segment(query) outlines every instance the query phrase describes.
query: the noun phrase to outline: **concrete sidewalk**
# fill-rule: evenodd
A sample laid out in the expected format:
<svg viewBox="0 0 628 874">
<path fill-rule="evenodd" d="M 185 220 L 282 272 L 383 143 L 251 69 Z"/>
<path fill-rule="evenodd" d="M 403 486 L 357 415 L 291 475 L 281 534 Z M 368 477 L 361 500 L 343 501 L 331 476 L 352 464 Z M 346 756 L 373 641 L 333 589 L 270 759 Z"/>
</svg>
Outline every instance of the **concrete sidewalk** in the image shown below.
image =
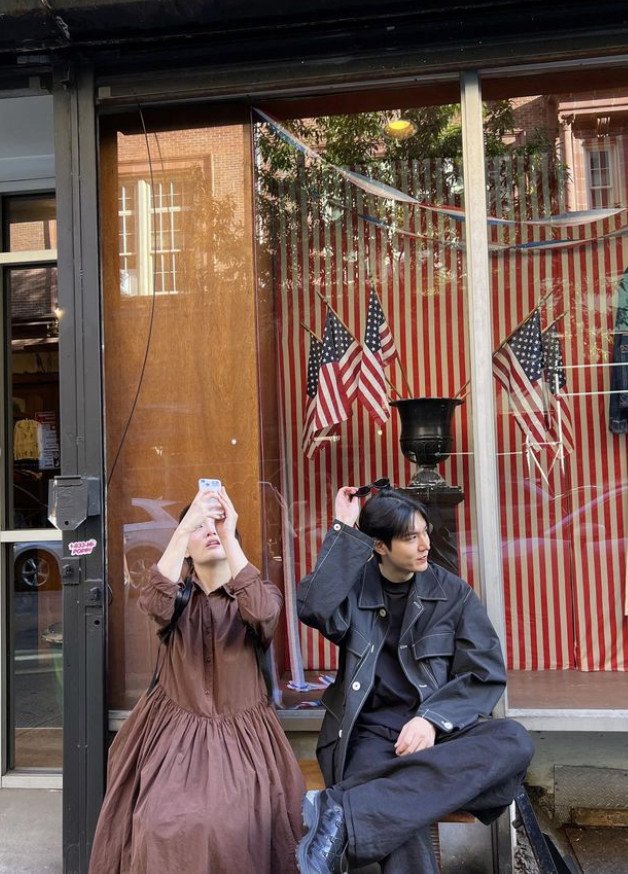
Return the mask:
<svg viewBox="0 0 628 874">
<path fill-rule="evenodd" d="M 62 790 L 32 789 L 1 789 L 0 794 L 0 874 L 62 874 Z"/>
</svg>

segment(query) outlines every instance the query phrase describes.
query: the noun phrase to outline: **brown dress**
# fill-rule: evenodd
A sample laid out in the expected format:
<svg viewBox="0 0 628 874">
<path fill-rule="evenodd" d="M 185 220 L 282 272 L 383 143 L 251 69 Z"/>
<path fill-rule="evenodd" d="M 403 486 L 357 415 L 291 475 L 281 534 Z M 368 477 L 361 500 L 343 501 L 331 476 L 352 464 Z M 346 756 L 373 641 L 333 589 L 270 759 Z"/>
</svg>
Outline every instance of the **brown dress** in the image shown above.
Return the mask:
<svg viewBox="0 0 628 874">
<path fill-rule="evenodd" d="M 168 646 L 161 650 L 163 662 L 158 685 L 150 695 L 143 695 L 111 745 L 107 789 L 96 831 L 89 868 L 90 874 L 290 874 L 296 873 L 295 847 L 302 834 L 300 810 L 304 788 L 301 772 L 266 694 L 266 686 L 258 665 L 252 631 L 267 647 L 277 624 L 283 600 L 277 588 L 261 581 L 259 573 L 250 563 L 226 586 L 208 595 L 197 585 Z M 150 579 L 140 594 L 140 606 L 163 626 L 170 620 L 179 583 L 173 583 L 153 568 Z"/>
</svg>

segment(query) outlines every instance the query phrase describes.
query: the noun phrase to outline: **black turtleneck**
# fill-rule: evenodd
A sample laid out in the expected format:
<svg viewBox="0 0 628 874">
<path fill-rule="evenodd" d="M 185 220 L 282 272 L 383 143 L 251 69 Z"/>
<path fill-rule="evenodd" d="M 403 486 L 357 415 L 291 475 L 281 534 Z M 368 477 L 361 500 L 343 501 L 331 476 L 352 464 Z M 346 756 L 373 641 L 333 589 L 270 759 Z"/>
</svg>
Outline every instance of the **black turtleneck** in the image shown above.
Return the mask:
<svg viewBox="0 0 628 874">
<path fill-rule="evenodd" d="M 358 718 L 357 727 L 383 727 L 398 731 L 414 716 L 419 705 L 419 699 L 417 691 L 407 678 L 399 661 L 398 650 L 401 628 L 409 591 L 413 584 L 414 578 L 404 583 L 393 583 L 385 579 L 380 572 L 380 578 L 385 606 L 388 612 L 388 630 L 375 667 L 374 685 Z"/>
</svg>

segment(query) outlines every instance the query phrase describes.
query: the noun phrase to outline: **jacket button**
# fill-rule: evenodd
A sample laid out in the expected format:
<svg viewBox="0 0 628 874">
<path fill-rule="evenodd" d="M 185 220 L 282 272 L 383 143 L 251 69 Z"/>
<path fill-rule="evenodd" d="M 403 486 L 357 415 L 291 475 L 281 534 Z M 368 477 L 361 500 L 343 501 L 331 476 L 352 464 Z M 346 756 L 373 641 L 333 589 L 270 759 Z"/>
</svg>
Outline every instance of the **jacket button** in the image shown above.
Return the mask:
<svg viewBox="0 0 628 874">
<path fill-rule="evenodd" d="M 333 526 L 333 530 L 338 531 L 342 530 L 341 529 L 341 525 L 339 523 L 335 523 Z"/>
<path fill-rule="evenodd" d="M 360 690 L 361 686 L 360 682 L 358 681 L 354 681 L 352 684 L 352 688 L 355 692 L 356 691 Z"/>
<path fill-rule="evenodd" d="M 387 616 L 387 612 L 385 608 L 381 608 L 380 607 L 379 612 L 380 617 L 384 618 Z"/>
<path fill-rule="evenodd" d="M 449 730 L 451 730 L 453 727 L 452 723 L 448 721 L 444 721 L 443 724 L 444 729 Z"/>
<path fill-rule="evenodd" d="M 342 738 L 342 729 L 340 729 L 338 733 L 338 737 L 341 738 Z"/>
</svg>

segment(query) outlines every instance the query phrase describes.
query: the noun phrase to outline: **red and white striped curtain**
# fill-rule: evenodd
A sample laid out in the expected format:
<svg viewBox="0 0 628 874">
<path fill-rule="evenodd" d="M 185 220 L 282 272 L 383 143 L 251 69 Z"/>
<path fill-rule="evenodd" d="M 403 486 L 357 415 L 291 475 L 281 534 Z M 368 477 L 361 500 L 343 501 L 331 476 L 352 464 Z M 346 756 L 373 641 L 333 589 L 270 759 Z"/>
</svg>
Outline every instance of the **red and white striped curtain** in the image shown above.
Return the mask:
<svg viewBox="0 0 628 874">
<path fill-rule="evenodd" d="M 510 414 L 502 388 L 497 389 L 497 439 L 507 636 L 507 659 L 510 669 L 625 670 L 628 660 L 628 621 L 624 615 L 628 505 L 628 455 L 625 437 L 608 431 L 608 400 L 616 286 L 628 261 L 628 245 L 622 236 L 595 241 L 595 237 L 613 230 L 615 219 L 567 232 L 573 239 L 592 240 L 580 246 L 535 253 L 519 249 L 491 252 L 494 350 L 551 290 L 541 314 L 544 326 L 565 312 L 560 322 L 576 445 L 563 467 L 556 463 L 545 481 L 525 458 L 522 435 Z M 345 207 L 334 212 L 314 192 L 304 169 L 298 181 L 282 188 L 296 206 L 290 218 L 280 214 L 275 268 L 281 409 L 285 452 L 283 485 L 295 535 L 291 546 L 294 583 L 311 569 L 331 518 L 334 493 L 341 484 L 364 484 L 384 475 L 400 486 L 408 483 L 413 471 L 400 452 L 397 412 L 380 428 L 359 407 L 310 461 L 301 451 L 309 336 L 302 324 L 321 336 L 325 315 L 322 293 L 360 342 L 363 338 L 371 277 L 382 301 L 412 394 L 406 388 L 397 364 L 388 374 L 392 383 L 405 396 L 453 396 L 469 380 L 465 255 L 459 224 L 446 216 L 403 205 L 393 217 L 397 225 L 429 240 L 384 230 L 363 217 L 378 214 L 378 201 L 340 180 L 336 198 Z M 439 469 L 449 484 L 462 486 L 466 497 L 457 510 L 461 575 L 473 585 L 477 581 L 473 550 L 480 534 L 474 528 L 471 424 L 473 393 L 454 414 L 454 451 Z M 494 170 L 512 182 L 512 204 L 489 202 L 489 212 L 521 222 L 491 231 L 494 242 L 512 242 L 513 227 L 519 228 L 518 242 L 551 239 L 551 229 L 523 222 L 550 212 L 549 172 L 540 167 L 533 197 L 513 197 L 526 189 L 517 157 L 507 157 Z M 431 191 L 437 203 L 461 204 L 450 161 L 423 161 L 399 166 L 396 183 L 403 191 Z M 304 625 L 300 632 L 305 669 L 322 670 L 336 668 L 335 648 Z M 540 464 L 547 472 L 552 457 L 549 449 L 542 452 Z"/>
</svg>

